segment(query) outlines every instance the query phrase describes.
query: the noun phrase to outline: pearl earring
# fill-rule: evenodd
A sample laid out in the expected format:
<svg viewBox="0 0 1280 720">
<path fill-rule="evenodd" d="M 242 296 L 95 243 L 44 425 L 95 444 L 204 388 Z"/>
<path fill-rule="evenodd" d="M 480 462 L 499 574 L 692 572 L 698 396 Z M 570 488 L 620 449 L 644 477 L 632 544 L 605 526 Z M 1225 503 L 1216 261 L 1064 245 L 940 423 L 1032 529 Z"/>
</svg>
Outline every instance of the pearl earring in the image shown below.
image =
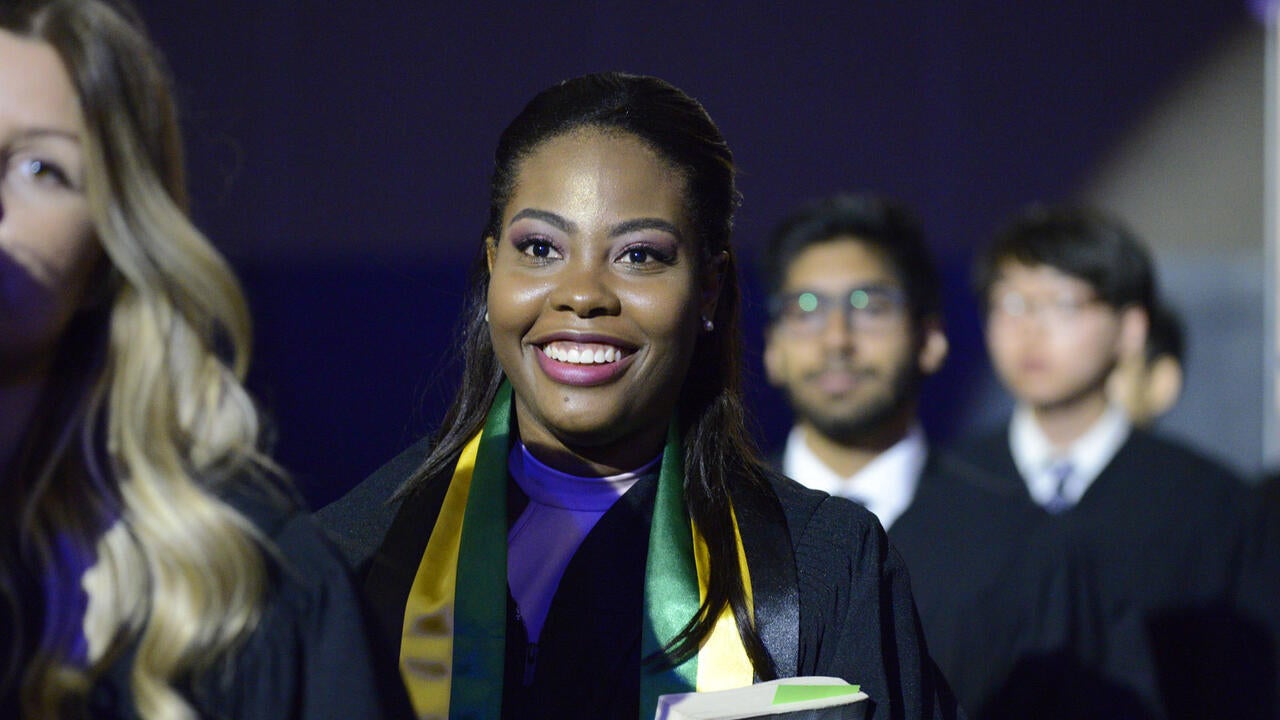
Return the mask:
<svg viewBox="0 0 1280 720">
<path fill-rule="evenodd" d="M 702 317 L 704 331 L 708 333 L 714 331 L 714 322 L 705 316 Z"/>
<path fill-rule="evenodd" d="M 486 311 L 484 315 L 484 323 L 488 323 L 490 319 L 488 310 Z"/>
</svg>

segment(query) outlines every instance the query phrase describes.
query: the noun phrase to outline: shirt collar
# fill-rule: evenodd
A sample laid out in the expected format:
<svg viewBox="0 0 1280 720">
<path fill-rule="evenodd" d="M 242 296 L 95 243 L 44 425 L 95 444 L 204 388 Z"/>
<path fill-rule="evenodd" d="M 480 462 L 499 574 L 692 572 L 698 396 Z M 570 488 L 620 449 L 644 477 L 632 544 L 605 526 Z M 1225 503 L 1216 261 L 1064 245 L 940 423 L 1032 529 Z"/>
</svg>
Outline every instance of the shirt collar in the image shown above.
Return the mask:
<svg viewBox="0 0 1280 720">
<path fill-rule="evenodd" d="M 583 477 L 560 471 L 543 463 L 531 454 L 523 442 L 515 442 L 512 447 L 508 459 L 508 468 L 514 481 L 532 502 L 567 510 L 601 512 L 606 510 L 641 478 L 656 475 L 662 458 L 661 454 L 638 470 L 605 477 Z"/>
<path fill-rule="evenodd" d="M 1053 465 L 1068 460 L 1074 469 L 1063 489 L 1064 496 L 1073 504 L 1079 501 L 1126 441 L 1131 431 L 1131 423 L 1119 407 L 1110 405 L 1086 432 L 1068 447 L 1063 450 L 1056 449 L 1038 425 L 1029 406 L 1020 403 L 1015 409 L 1009 427 L 1010 448 L 1015 464 L 1027 485 L 1028 492 L 1038 504 L 1044 505 L 1053 497 L 1057 489 L 1057 481 L 1052 472 Z"/>
<path fill-rule="evenodd" d="M 804 430 L 796 425 L 789 434 L 783 458 L 783 473 L 811 488 L 856 501 L 875 514 L 885 529 L 889 528 L 911 503 L 927 458 L 927 443 L 922 427 L 916 423 L 902 439 L 870 461 L 867 465 L 850 477 L 843 477 L 834 472 L 815 455 L 804 440 Z"/>
</svg>

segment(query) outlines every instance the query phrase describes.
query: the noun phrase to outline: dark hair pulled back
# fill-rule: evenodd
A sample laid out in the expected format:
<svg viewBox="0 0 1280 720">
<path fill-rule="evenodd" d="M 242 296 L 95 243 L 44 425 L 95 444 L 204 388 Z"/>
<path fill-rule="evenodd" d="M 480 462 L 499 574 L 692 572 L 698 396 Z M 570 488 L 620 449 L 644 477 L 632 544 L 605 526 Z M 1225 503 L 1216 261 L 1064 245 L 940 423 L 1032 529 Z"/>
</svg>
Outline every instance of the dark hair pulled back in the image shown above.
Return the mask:
<svg viewBox="0 0 1280 720">
<path fill-rule="evenodd" d="M 770 494 L 767 475 L 749 432 L 741 394 L 740 292 L 730 242 L 734 214 L 739 202 L 732 155 L 722 135 L 701 104 L 677 88 L 657 78 L 612 72 L 582 76 L 562 82 L 537 94 L 501 134 L 495 155 L 489 215 L 483 238 L 497 237 L 524 159 L 549 140 L 585 130 L 625 134 L 639 139 L 684 178 L 686 211 L 695 232 L 702 264 L 721 256 L 723 278 L 712 331 L 700 334 L 677 410 L 685 444 L 685 501 L 690 515 L 708 543 L 711 577 L 704 605 L 667 650 L 674 663 L 694 655 L 725 605 L 732 608 L 741 637 L 758 676 L 768 679 L 777 675 L 774 665 L 751 621 L 744 580 L 739 570 L 729 491 Z M 400 492 L 406 495 L 442 473 L 451 473 L 463 446 L 481 427 L 503 376 L 484 320 L 489 277 L 482 243 L 472 269 L 462 325 L 463 377 L 461 387 L 436 434 L 432 453 Z"/>
</svg>

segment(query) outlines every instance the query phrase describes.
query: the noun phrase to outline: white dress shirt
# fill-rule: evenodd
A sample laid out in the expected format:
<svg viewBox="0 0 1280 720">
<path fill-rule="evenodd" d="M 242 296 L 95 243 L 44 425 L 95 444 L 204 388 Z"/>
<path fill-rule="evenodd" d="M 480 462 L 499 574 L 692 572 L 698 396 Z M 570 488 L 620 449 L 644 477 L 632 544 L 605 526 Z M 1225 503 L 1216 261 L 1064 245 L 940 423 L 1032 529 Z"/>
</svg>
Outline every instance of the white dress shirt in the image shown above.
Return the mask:
<svg viewBox="0 0 1280 720">
<path fill-rule="evenodd" d="M 876 457 L 852 476 L 844 477 L 834 472 L 814 454 L 805 441 L 804 430 L 796 425 L 789 434 L 784 453 L 782 466 L 784 474 L 808 487 L 853 500 L 861 504 L 877 516 L 886 531 L 911 503 L 927 458 L 927 444 L 922 427 L 916 423 L 902 439 Z"/>
<path fill-rule="evenodd" d="M 1058 491 L 1058 480 L 1053 469 L 1063 461 L 1071 463 L 1072 471 L 1062 487 L 1062 495 L 1072 505 L 1078 503 L 1085 493 L 1126 441 L 1131 430 L 1131 424 L 1122 410 L 1110 405 L 1100 418 L 1079 438 L 1067 448 L 1056 448 L 1045 435 L 1035 420 L 1029 406 L 1019 405 L 1015 408 L 1009 427 L 1009 442 L 1012 456 L 1033 500 L 1042 507 L 1048 505 Z"/>
</svg>

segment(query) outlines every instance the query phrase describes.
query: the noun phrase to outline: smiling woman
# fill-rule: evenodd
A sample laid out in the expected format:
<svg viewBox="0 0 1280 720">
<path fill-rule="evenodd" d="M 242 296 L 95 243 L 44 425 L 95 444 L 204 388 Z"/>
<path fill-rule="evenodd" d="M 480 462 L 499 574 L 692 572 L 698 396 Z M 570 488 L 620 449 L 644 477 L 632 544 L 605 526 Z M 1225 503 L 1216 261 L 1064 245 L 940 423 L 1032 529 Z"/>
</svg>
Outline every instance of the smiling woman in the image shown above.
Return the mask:
<svg viewBox="0 0 1280 720">
<path fill-rule="evenodd" d="M 700 317 L 713 317 L 723 257 L 704 263 L 685 216 L 682 175 L 635 137 L 585 129 L 548 140 L 522 162 L 520 181 L 507 207 L 499 234 L 487 240 L 490 279 L 488 302 L 494 351 L 514 389 L 521 441 L 539 458 L 559 457 L 583 474 L 608 475 L 638 467 L 658 455 L 702 324 Z"/>
<path fill-rule="evenodd" d="M 498 144 L 489 218 L 473 274 L 463 345 L 465 369 L 461 388 L 437 435 L 412 447 L 321 514 L 356 564 L 419 714 L 428 717 L 651 718 L 660 693 L 728 688 L 777 677 L 821 674 L 856 681 L 872 697 L 871 718 L 951 717 L 957 711 L 922 643 L 903 565 L 872 516 L 851 503 L 806 490 L 767 469 L 750 440 L 740 394 L 737 281 L 729 233 L 737 201 L 732 154 L 699 103 L 662 80 L 614 73 L 570 79 L 539 94 L 505 130 Z"/>
</svg>

